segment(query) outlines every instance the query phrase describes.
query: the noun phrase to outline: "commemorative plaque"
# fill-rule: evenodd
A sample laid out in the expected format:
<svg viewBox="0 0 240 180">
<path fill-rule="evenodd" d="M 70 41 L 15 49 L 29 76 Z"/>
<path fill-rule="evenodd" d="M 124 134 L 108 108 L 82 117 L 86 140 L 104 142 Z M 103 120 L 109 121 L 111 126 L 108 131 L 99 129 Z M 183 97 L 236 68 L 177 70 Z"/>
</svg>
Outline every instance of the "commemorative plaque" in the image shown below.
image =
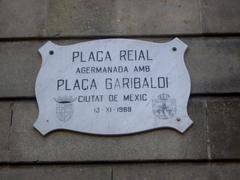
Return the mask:
<svg viewBox="0 0 240 180">
<path fill-rule="evenodd" d="M 98 40 L 63 46 L 57 45 L 49 41 L 43 46 L 39 50 L 42 57 L 42 64 L 36 82 L 35 90 L 39 109 L 39 114 L 34 126 L 40 133 L 44 135 L 52 131 L 61 129 L 93 134 L 104 135 L 118 135 L 134 133 L 159 128 L 172 128 L 182 133 L 192 124 L 187 112 L 187 105 L 190 93 L 190 78 L 184 62 L 184 54 L 188 46 L 177 38 L 165 43 L 156 43 L 144 41 L 127 39 L 110 39 Z"/>
</svg>

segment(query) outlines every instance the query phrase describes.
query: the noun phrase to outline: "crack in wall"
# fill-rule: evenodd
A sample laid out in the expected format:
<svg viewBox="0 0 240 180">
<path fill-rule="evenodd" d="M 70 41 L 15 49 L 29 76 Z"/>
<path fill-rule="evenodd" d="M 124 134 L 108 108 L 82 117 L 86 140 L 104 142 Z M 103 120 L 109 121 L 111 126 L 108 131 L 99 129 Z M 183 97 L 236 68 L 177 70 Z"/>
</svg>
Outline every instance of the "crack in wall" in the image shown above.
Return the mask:
<svg viewBox="0 0 240 180">
<path fill-rule="evenodd" d="M 47 29 L 48 17 L 49 5 L 49 1 L 47 0 L 45 0 L 44 12 L 42 12 L 46 15 L 43 17 L 43 22 L 41 32 L 43 37 L 47 36 Z"/>
<path fill-rule="evenodd" d="M 205 100 L 205 104 L 204 102 L 205 106 L 205 110 L 206 122 L 206 127 L 207 141 L 207 152 L 208 160 L 212 160 L 211 147 L 211 145 L 209 135 L 209 127 L 208 112 L 208 102 L 207 101 L 209 100 Z"/>
<path fill-rule="evenodd" d="M 13 112 L 14 114 L 13 110 L 14 106 L 14 102 L 11 102 L 10 105 L 10 119 L 9 126 L 8 135 L 7 139 L 8 137 L 7 142 L 7 150 L 10 151 L 10 140 L 11 130 L 13 122 Z"/>
<path fill-rule="evenodd" d="M 204 27 L 203 20 L 203 16 L 202 9 L 203 11 L 202 7 L 203 8 L 202 6 L 202 2 L 201 1 L 203 0 L 198 0 L 199 14 L 199 21 L 201 29 L 201 33 L 204 33 Z"/>
<path fill-rule="evenodd" d="M 113 167 L 111 167 L 111 180 L 115 179 L 114 178 L 113 173 Z"/>
</svg>

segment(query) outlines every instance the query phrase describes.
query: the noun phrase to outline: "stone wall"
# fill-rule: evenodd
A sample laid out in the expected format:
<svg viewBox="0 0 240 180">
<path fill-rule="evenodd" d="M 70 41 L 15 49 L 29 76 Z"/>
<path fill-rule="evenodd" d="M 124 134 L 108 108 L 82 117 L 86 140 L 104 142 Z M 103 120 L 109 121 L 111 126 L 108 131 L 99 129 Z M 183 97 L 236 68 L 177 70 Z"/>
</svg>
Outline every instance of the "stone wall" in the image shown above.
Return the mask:
<svg viewBox="0 0 240 180">
<path fill-rule="evenodd" d="M 0 0 L 0 179 L 65 179 L 144 180 L 148 179 L 191 180 L 203 179 L 210 180 L 240 179 L 240 49 L 240 0 L 234 0 L 110 0 L 61 0 Z M 182 134 L 169 129 L 156 130 L 127 136 L 104 137 L 66 131 L 57 131 L 44 137 L 32 127 L 37 117 L 38 111 L 34 90 L 35 80 L 41 64 L 41 58 L 37 50 L 49 39 L 57 44 L 67 44 L 105 38 L 117 38 L 119 37 L 147 40 L 157 42 L 165 42 L 177 36 L 186 43 L 189 47 L 185 57 L 185 61 L 190 74 L 192 83 L 191 96 L 188 107 L 189 114 L 194 124 L 188 131 Z"/>
</svg>

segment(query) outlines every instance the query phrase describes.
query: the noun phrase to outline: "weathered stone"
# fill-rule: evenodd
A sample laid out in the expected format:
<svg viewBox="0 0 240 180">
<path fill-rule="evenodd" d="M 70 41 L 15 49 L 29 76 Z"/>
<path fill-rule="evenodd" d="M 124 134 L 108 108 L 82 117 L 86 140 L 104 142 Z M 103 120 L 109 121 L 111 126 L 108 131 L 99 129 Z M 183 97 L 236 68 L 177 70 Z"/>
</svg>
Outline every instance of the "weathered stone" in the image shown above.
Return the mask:
<svg viewBox="0 0 240 180">
<path fill-rule="evenodd" d="M 8 155 L 9 149 L 8 145 L 9 137 L 9 131 L 11 124 L 11 103 L 9 102 L 0 102 L 0 162 L 3 162 L 8 161 Z"/>
<path fill-rule="evenodd" d="M 240 45 L 240 38 L 234 37 L 229 38 L 181 38 L 189 47 L 185 59 L 190 75 L 192 86 L 191 93 L 194 94 L 221 93 L 231 93 L 240 92 L 240 53 L 239 49 Z M 41 58 L 38 50 L 46 41 L 26 41 L 22 42 L 0 42 L 0 97 L 34 97 L 34 88 L 37 74 L 40 68 Z M 82 42 L 80 41 L 74 41 L 54 41 L 58 44 L 69 44 L 78 42 Z M 147 39 L 151 41 L 164 42 L 170 40 L 164 38 L 159 39 Z"/>
<path fill-rule="evenodd" d="M 33 37 L 42 36 L 44 31 L 45 21 L 46 16 L 47 12 L 47 0 L 40 0 L 42 1 L 34 0 L 20 0 L 22 1 L 14 0 L 1 0 L 0 3 L 0 38 L 26 37 Z"/>
<path fill-rule="evenodd" d="M 38 49 L 40 46 L 40 42 L 9 42 L 7 43 L 0 43 L 0 60 L 1 58 L 0 65 L 0 91 L 1 97 L 33 97 L 35 93 L 34 91 L 34 87 L 37 74 L 40 68 L 41 61 L 40 56 L 38 53 Z"/>
<path fill-rule="evenodd" d="M 142 164 L 120 165 L 113 168 L 113 180 L 157 180 L 161 179 L 174 180 L 227 180 L 225 179 L 232 180 L 239 179 L 240 173 L 240 167 L 239 163 L 217 163 L 213 164 L 201 163 L 164 163 L 160 164 L 160 163 L 154 164 Z"/>
<path fill-rule="evenodd" d="M 122 35 L 150 35 L 173 34 L 186 34 L 201 33 L 202 31 L 199 16 L 200 12 L 198 0 L 180 0 L 182 1 L 174 0 L 154 0 L 150 2 L 142 0 L 141 1 L 137 0 L 130 1 L 126 0 L 117 1 L 107 0 L 101 1 L 87 0 L 83 1 L 73 0 L 72 1 L 66 0 L 62 1 L 52 0 L 49 3 L 47 22 L 47 36 L 89 36 Z"/>
<path fill-rule="evenodd" d="M 207 104 L 207 110 L 209 126 L 209 138 L 211 154 L 211 159 L 240 159 L 240 147 L 239 143 L 240 139 L 240 98 L 227 98 L 224 99 L 209 100 Z"/>
<path fill-rule="evenodd" d="M 0 180 L 14 180 L 16 179 L 23 180 L 27 179 L 32 180 L 38 180 L 42 179 L 46 180 L 59 179 L 59 180 L 66 179 L 72 180 L 79 179 L 84 180 L 95 179 L 102 180 L 100 179 L 109 180 L 107 179 L 116 180 L 157 180 L 161 179 L 176 180 L 219 180 L 223 180 L 227 179 L 232 180 L 238 179 L 240 175 L 240 167 L 239 163 L 194 163 L 134 163 L 128 164 L 124 163 L 118 164 L 114 164 L 72 165 L 30 165 L 26 166 L 22 165 L 8 166 L 0 166 Z"/>
<path fill-rule="evenodd" d="M 173 130 L 168 129 L 156 130 L 138 134 L 123 136 L 97 136 L 71 132 L 63 131 L 54 132 L 44 137 L 33 128 L 33 124 L 37 117 L 37 108 L 35 102 L 29 101 L 16 103 L 14 106 L 14 113 L 10 139 L 10 154 L 11 162 L 34 161 L 48 162 L 71 161 L 77 162 L 86 161 L 101 161 L 146 160 L 157 160 L 200 159 L 207 159 L 206 132 L 204 101 L 197 99 L 192 99 L 189 105 L 189 112 L 190 116 L 194 122 L 194 124 L 188 131 L 183 134 L 181 134 Z"/>
<path fill-rule="evenodd" d="M 240 92 L 240 53 L 239 49 L 240 45 L 240 38 L 197 38 L 195 39 L 182 39 L 188 44 L 189 48 L 186 54 L 186 61 L 190 75 L 191 80 L 192 84 L 192 88 L 191 92 L 199 94 L 218 93 L 231 93 Z"/>
<path fill-rule="evenodd" d="M 238 0 L 232 0 L 228 1 L 220 0 L 180 0 L 154 0 L 150 2 L 141 0 L 134 0 L 130 1 L 126 0 L 117 1 L 105 0 L 101 1 L 87 0 L 82 1 L 74 0 L 66 0 L 62 1 L 52 0 L 36 1 L 38 0 L 22 0 L 21 3 L 16 0 L 9 1 L 3 0 L 0 3 L 0 38 L 14 38 L 37 37 L 76 37 L 93 36 L 97 37 L 102 36 L 118 36 L 141 35 L 148 36 L 163 35 L 186 34 L 219 33 L 239 33 L 240 26 L 239 19 L 240 5 Z"/>
<path fill-rule="evenodd" d="M 108 167 L 95 166 L 67 165 L 60 165 L 56 166 L 52 165 L 50 166 L 46 165 L 42 166 L 32 166 L 28 165 L 30 166 L 18 166 L 0 167 L 0 179 L 3 180 L 17 180 L 15 179 L 22 180 L 53 180 L 57 179 L 58 180 L 74 180 L 78 179 L 83 180 L 111 180 L 111 169 Z"/>
<path fill-rule="evenodd" d="M 240 31 L 240 19 L 239 21 L 240 13 L 240 1 L 238 0 L 227 0 L 229 1 L 223 0 L 202 0 L 202 17 L 203 31 L 206 33 L 239 33 Z"/>
</svg>

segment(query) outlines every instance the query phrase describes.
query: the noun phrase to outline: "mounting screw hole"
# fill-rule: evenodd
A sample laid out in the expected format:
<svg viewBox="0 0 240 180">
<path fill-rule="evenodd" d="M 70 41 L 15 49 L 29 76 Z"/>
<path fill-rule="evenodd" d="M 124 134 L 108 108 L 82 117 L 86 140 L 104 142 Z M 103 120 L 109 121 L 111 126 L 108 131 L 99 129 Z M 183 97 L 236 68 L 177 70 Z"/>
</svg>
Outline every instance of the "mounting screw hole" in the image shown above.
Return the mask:
<svg viewBox="0 0 240 180">
<path fill-rule="evenodd" d="M 177 51 L 177 49 L 178 48 L 174 47 L 173 46 L 172 51 Z"/>
<path fill-rule="evenodd" d="M 178 122 L 182 120 L 179 118 L 176 119 Z"/>
<path fill-rule="evenodd" d="M 52 51 L 51 49 L 49 52 L 50 55 L 53 55 L 54 53 L 53 49 Z"/>
</svg>

